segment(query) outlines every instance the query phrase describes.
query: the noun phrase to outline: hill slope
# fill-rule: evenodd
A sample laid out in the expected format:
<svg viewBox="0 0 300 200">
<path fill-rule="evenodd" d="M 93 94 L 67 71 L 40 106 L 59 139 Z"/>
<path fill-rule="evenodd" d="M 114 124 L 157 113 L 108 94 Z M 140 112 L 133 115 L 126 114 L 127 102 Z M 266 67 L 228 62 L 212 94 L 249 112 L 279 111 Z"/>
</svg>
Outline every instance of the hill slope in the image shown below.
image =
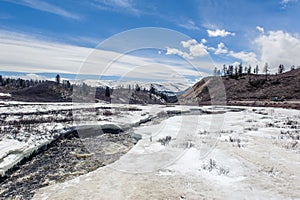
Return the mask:
<svg viewBox="0 0 300 200">
<path fill-rule="evenodd" d="M 102 101 L 114 103 L 137 104 L 165 104 L 167 100 L 167 102 L 177 102 L 177 96 L 163 96 L 163 93 L 152 94 L 151 95 L 149 91 L 145 90 L 136 91 L 135 89 L 130 90 L 128 89 L 110 89 L 110 95 L 106 97 L 106 88 L 100 88 L 102 87 L 95 88 L 88 86 L 83 87 L 79 87 L 75 86 L 75 93 L 74 90 L 74 86 L 69 87 L 69 88 L 62 84 L 58 84 L 51 81 L 47 81 L 30 87 L 22 88 L 10 85 L 8 86 L 0 87 L 0 100 L 3 99 L 18 101 L 33 102 L 69 102 L 73 100 L 76 102 L 89 102 L 90 100 L 98 102 L 98 101 Z"/>
<path fill-rule="evenodd" d="M 50 81 L 46 81 L 46 82 L 30 87 L 21 89 L 17 89 L 10 91 L 11 96 L 12 94 L 11 100 L 24 101 L 49 102 L 70 101 L 71 101 L 71 90 L 64 87 L 60 84 L 61 85 L 58 85 L 54 82 Z"/>
<path fill-rule="evenodd" d="M 243 75 L 239 77 L 206 77 L 198 82 L 182 95 L 181 94 L 180 101 L 186 103 L 211 104 L 211 101 L 223 101 L 232 104 L 237 101 L 270 101 L 274 97 L 278 97 L 287 100 L 300 100 L 300 69 L 296 69 L 282 74 L 264 76 L 266 75 L 256 75 L 252 74 L 248 75 Z"/>
</svg>

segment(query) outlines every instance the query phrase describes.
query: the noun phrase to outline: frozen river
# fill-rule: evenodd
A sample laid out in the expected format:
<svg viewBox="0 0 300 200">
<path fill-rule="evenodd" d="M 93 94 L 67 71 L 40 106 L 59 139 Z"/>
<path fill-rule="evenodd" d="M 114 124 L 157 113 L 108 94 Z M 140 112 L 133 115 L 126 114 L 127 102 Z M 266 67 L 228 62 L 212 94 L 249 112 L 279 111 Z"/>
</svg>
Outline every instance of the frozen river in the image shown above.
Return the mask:
<svg viewBox="0 0 300 200">
<path fill-rule="evenodd" d="M 137 144 L 116 162 L 74 179 L 60 184 L 56 184 L 40 189 L 33 198 L 38 199 L 131 199 L 197 199 L 206 198 L 227 199 L 238 198 L 277 199 L 300 198 L 300 174 L 299 170 L 300 162 L 299 128 L 300 120 L 300 111 L 274 108 L 201 107 L 201 112 L 195 112 L 198 108 L 185 106 L 167 107 L 163 106 L 151 107 L 138 107 L 151 115 L 158 115 L 162 112 L 177 113 L 166 118 L 157 123 L 141 125 L 134 128 L 134 133 L 141 137 Z"/>
</svg>

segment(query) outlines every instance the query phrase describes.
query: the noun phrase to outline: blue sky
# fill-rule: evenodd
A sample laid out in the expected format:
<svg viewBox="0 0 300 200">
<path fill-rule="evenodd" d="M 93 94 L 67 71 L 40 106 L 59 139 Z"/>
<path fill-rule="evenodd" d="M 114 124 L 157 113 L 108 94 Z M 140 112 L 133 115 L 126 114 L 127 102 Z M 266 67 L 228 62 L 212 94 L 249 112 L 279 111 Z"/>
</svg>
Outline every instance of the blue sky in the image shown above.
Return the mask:
<svg viewBox="0 0 300 200">
<path fill-rule="evenodd" d="M 296 0 L 270 0 L 266 1 L 256 0 L 188 0 L 184 1 L 164 0 L 147 1 L 143 0 L 94 0 L 87 1 L 71 0 L 0 0 L 0 46 L 1 50 L 0 61 L 0 71 L 19 71 L 31 73 L 45 72 L 78 73 L 82 64 L 97 45 L 116 34 L 135 28 L 150 27 L 160 27 L 177 31 L 189 37 L 163 46 L 161 50 L 155 51 L 141 51 L 130 54 L 132 61 L 136 57 L 136 62 L 128 62 L 127 65 L 150 62 L 149 66 L 156 62 L 162 63 L 171 68 L 178 61 L 177 65 L 183 68 L 190 62 L 198 67 L 204 76 L 209 74 L 215 66 L 220 67 L 224 64 L 231 64 L 242 62 L 246 65 L 257 65 L 262 66 L 265 62 L 269 63 L 273 72 L 281 62 L 288 67 L 292 65 L 300 66 L 300 41 L 299 37 L 300 29 L 298 20 L 300 16 L 300 2 Z M 98 49 L 104 51 L 100 54 L 120 52 L 115 43 L 112 49 L 101 49 L 101 44 Z M 187 69 L 179 72 L 184 76 L 191 76 L 192 72 Z M 119 68 L 111 71 L 110 76 L 118 72 Z M 128 45 L 125 38 L 119 45 Z M 211 58 L 211 63 L 200 63 L 208 60 L 207 57 Z M 93 74 L 93 70 L 87 70 L 86 73 Z M 158 41 L 164 40 L 159 37 Z M 193 62 L 198 59 L 199 63 Z M 123 63 L 127 62 L 125 57 Z M 121 66 L 121 62 L 116 62 Z"/>
</svg>

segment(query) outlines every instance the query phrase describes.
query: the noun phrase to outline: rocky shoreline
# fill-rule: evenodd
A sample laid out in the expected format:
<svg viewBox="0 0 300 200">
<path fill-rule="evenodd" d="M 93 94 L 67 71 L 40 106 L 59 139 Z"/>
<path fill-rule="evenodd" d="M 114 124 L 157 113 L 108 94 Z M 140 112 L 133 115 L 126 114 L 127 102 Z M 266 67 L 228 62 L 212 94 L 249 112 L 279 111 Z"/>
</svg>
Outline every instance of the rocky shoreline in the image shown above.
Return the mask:
<svg viewBox="0 0 300 200">
<path fill-rule="evenodd" d="M 37 189 L 53 184 L 66 181 L 78 176 L 91 172 L 98 168 L 111 163 L 117 160 L 132 148 L 136 142 L 131 133 L 127 132 L 116 134 L 105 133 L 98 136 L 92 140 L 79 138 L 77 131 L 70 132 L 71 133 L 59 138 L 47 146 L 47 149 L 36 154 L 26 159 L 7 174 L 7 176 L 1 178 L 0 183 L 0 199 L 31 199 Z M 92 143 L 97 143 L 97 149 L 93 147 L 91 141 L 95 141 Z M 91 152 L 92 149 L 95 152 Z"/>
</svg>

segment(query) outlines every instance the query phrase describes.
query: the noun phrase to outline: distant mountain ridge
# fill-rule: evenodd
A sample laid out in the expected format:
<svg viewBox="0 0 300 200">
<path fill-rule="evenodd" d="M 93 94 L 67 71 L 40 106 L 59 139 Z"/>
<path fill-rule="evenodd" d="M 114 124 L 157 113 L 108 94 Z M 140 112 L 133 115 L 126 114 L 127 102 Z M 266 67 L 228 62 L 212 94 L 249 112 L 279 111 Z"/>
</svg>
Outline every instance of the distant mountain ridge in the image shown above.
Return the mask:
<svg viewBox="0 0 300 200">
<path fill-rule="evenodd" d="M 72 83 L 81 83 L 83 82 L 90 86 L 95 87 L 105 87 L 107 86 L 111 88 L 128 87 L 128 85 L 134 86 L 137 84 L 144 88 L 149 89 L 151 84 L 153 84 L 157 90 L 161 91 L 178 93 L 183 91 L 192 85 L 196 81 L 187 79 L 189 81 L 182 82 L 176 81 L 178 82 L 163 81 L 165 80 L 159 81 L 149 81 L 147 82 L 139 80 L 133 80 L 126 78 L 118 76 L 93 75 L 89 74 L 84 75 L 72 74 L 62 73 L 34 73 L 20 72 L 0 71 L 0 75 L 4 77 L 8 77 L 16 79 L 20 78 L 27 80 L 42 80 L 55 81 L 55 76 L 58 74 L 60 75 L 61 80 L 68 80 Z"/>
<path fill-rule="evenodd" d="M 157 90 L 162 92 L 171 93 L 175 93 L 175 94 L 183 92 L 191 86 L 190 83 L 176 82 L 164 81 L 166 82 L 152 82 L 132 81 L 122 81 L 104 80 L 84 80 L 83 82 L 90 86 L 97 87 L 105 87 L 107 86 L 111 88 L 130 88 L 128 87 L 134 88 L 137 84 L 142 88 L 150 89 L 151 85 Z"/>
<path fill-rule="evenodd" d="M 284 104 L 294 101 L 300 102 L 300 69 L 295 69 L 284 73 L 275 75 L 251 74 L 242 74 L 238 76 L 215 76 L 205 77 L 191 87 L 186 84 L 166 82 L 165 84 L 161 83 L 143 83 L 132 81 L 119 82 L 109 81 L 101 81 L 83 82 L 89 93 L 94 95 L 96 103 L 103 101 L 112 103 L 147 104 L 183 104 L 206 105 L 216 104 L 231 105 L 270 106 L 290 107 Z M 75 85 L 67 87 L 63 84 L 58 84 L 52 81 L 44 81 L 35 85 L 23 88 L 21 87 L 10 85 L 0 87 L 1 99 L 23 101 L 59 102 L 66 101 L 71 101 L 77 94 L 74 97 L 73 87 L 79 87 Z M 292 104 L 293 108 L 300 108 L 300 103 L 296 104 Z M 86 90 L 82 94 L 82 100 L 86 99 Z M 107 87 L 109 87 L 110 95 L 106 94 Z M 275 102 L 274 98 L 278 100 L 284 100 L 284 102 Z M 151 93 L 151 85 L 154 89 Z M 136 89 L 138 84 L 139 90 Z"/>
</svg>

